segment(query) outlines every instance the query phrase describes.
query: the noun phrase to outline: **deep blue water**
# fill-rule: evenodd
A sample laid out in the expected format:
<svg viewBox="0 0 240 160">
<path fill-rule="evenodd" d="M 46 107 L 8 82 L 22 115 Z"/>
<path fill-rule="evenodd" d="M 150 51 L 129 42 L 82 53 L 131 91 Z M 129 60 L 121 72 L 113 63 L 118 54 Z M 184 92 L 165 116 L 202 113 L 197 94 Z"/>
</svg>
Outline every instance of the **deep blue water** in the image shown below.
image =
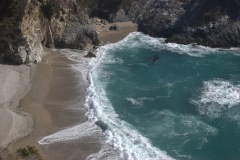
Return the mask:
<svg viewBox="0 0 240 160">
<path fill-rule="evenodd" d="M 178 159 L 183 160 L 187 159 L 196 160 L 236 160 L 240 158 L 240 54 L 238 49 L 225 50 L 219 49 L 214 49 L 192 45 L 165 44 L 163 39 L 152 38 L 139 33 L 133 33 L 119 43 L 101 47 L 98 51 L 98 59 L 92 61 L 91 81 L 92 81 L 91 91 L 97 117 L 109 125 L 109 129 L 106 133 L 110 141 L 124 153 L 123 156 L 134 159 Z"/>
</svg>

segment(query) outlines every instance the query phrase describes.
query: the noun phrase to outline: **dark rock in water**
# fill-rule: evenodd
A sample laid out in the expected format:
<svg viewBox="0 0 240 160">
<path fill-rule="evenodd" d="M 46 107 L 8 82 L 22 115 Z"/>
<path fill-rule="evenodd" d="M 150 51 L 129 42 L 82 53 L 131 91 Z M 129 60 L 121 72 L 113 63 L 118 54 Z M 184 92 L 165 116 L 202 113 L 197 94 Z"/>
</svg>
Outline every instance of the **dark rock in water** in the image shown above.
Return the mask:
<svg viewBox="0 0 240 160">
<path fill-rule="evenodd" d="M 159 60 L 159 56 L 158 55 L 154 55 L 152 58 L 152 62 L 154 62 L 154 63 L 158 61 Z"/>
<path fill-rule="evenodd" d="M 88 52 L 88 54 L 83 57 L 90 58 L 96 58 L 96 55 L 92 52 Z"/>
<path fill-rule="evenodd" d="M 109 30 L 115 30 L 116 31 L 120 29 L 118 25 L 116 24 L 115 24 L 111 26 L 110 25 Z"/>
<path fill-rule="evenodd" d="M 94 48 L 92 49 L 98 49 L 100 47 L 96 45 L 92 47 Z"/>
<path fill-rule="evenodd" d="M 96 121 L 95 124 L 99 126 L 103 131 L 103 132 L 107 130 L 108 129 L 108 125 L 102 121 L 100 120 Z"/>
</svg>

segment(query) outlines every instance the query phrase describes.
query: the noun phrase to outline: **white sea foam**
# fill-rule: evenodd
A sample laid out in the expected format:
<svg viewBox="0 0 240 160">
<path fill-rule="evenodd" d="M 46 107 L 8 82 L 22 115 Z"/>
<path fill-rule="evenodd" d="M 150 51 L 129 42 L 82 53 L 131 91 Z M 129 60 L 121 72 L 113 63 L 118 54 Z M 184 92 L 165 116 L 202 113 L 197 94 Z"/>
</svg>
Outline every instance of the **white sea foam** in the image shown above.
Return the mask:
<svg viewBox="0 0 240 160">
<path fill-rule="evenodd" d="M 145 101 L 153 101 L 157 99 L 164 98 L 166 98 L 170 97 L 170 92 L 169 95 L 165 96 L 158 96 L 151 98 L 147 97 L 135 98 L 129 97 L 125 99 L 128 101 L 133 105 L 138 107 L 142 107 Z"/>
<path fill-rule="evenodd" d="M 183 44 L 169 43 L 165 43 L 165 39 L 163 38 L 154 38 L 147 35 L 145 35 L 139 32 L 134 32 L 129 34 L 126 38 L 118 43 L 114 44 L 115 49 L 122 48 L 129 48 L 133 49 L 136 48 L 143 47 L 155 50 L 164 50 L 180 54 L 187 54 L 187 55 L 200 57 L 209 54 L 222 53 L 231 52 L 235 55 L 240 55 L 239 50 L 240 52 L 240 49 L 238 48 L 225 49 L 219 48 L 212 48 L 194 44 L 182 45 Z"/>
<path fill-rule="evenodd" d="M 172 148 L 178 155 L 180 154 L 183 156 L 191 156 L 189 155 L 182 155 L 187 153 L 182 152 L 184 148 L 185 148 L 194 142 L 196 148 L 200 149 L 201 148 L 207 143 L 207 138 L 208 140 L 209 136 L 213 136 L 217 134 L 218 132 L 217 128 L 214 127 L 204 122 L 199 118 L 195 116 L 186 114 L 176 113 L 166 110 L 161 111 L 155 110 L 151 111 L 148 116 L 151 116 L 154 120 L 155 121 L 145 119 L 145 125 L 148 126 L 150 133 L 153 137 L 163 137 L 163 141 L 167 141 L 170 139 L 174 141 L 180 141 L 183 143 L 180 143 Z M 161 125 L 158 124 L 161 119 Z"/>
<path fill-rule="evenodd" d="M 45 144 L 49 144 L 59 142 L 69 141 L 79 139 L 85 137 L 90 137 L 95 135 L 99 130 L 95 124 L 96 123 L 90 122 L 85 122 L 78 125 L 60 131 L 47 136 L 38 141 L 38 143 L 42 145 Z"/>
<path fill-rule="evenodd" d="M 127 99 L 130 103 L 131 101 L 131 104 L 141 107 L 143 104 L 143 99 L 138 99 L 130 98 L 126 98 L 126 101 Z"/>
<path fill-rule="evenodd" d="M 203 82 L 203 86 L 201 94 L 201 96 L 194 100 L 192 100 L 193 103 L 198 105 L 198 110 L 200 114 L 202 114 L 207 115 L 211 117 L 217 117 L 221 116 L 222 113 L 230 108 L 240 104 L 240 85 L 238 84 L 234 84 L 228 81 L 220 80 L 210 80 L 212 81 L 207 81 Z"/>
<path fill-rule="evenodd" d="M 90 60 L 89 58 L 84 58 L 84 55 L 88 54 L 87 53 L 87 51 L 78 50 L 66 49 L 63 49 L 59 50 L 61 54 L 63 54 L 69 59 L 73 61 L 78 62 L 78 63 L 71 65 L 72 69 L 76 70 L 78 72 L 79 78 L 83 79 L 86 84 L 88 83 L 88 75 L 89 71 L 88 64 Z"/>
</svg>

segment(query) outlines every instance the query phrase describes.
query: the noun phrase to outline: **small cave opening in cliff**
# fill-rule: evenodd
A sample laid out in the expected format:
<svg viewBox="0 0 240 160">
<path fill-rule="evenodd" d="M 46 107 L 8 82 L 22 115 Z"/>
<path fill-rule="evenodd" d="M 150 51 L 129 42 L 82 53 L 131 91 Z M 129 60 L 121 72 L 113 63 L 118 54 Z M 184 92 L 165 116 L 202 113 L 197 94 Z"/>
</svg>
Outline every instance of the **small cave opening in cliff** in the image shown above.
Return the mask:
<svg viewBox="0 0 240 160">
<path fill-rule="evenodd" d="M 109 19 L 111 19 L 110 17 L 118 11 L 119 7 L 122 2 L 121 0 L 98 0 L 97 8 L 95 9 L 90 13 L 90 17 L 99 17 L 101 19 L 105 19 L 109 21 L 112 21 Z"/>
</svg>

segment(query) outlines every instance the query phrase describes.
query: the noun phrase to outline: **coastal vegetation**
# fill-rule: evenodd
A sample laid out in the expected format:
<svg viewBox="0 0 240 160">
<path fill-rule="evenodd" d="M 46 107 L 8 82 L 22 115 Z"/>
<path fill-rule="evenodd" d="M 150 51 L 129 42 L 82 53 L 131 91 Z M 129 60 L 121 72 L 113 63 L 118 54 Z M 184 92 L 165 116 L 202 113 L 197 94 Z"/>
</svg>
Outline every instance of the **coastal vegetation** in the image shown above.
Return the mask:
<svg viewBox="0 0 240 160">
<path fill-rule="evenodd" d="M 26 146 L 28 147 L 20 148 L 14 153 L 11 153 L 8 149 L 4 149 L 0 150 L 0 160 L 42 160 L 42 158 L 38 151 L 35 147 L 31 146 Z"/>
<path fill-rule="evenodd" d="M 35 147 L 31 146 L 26 146 L 28 147 L 20 148 L 16 151 L 17 156 L 18 156 L 24 159 L 25 160 L 42 160 L 42 159 L 39 153 L 38 152 L 38 151 Z"/>
</svg>

